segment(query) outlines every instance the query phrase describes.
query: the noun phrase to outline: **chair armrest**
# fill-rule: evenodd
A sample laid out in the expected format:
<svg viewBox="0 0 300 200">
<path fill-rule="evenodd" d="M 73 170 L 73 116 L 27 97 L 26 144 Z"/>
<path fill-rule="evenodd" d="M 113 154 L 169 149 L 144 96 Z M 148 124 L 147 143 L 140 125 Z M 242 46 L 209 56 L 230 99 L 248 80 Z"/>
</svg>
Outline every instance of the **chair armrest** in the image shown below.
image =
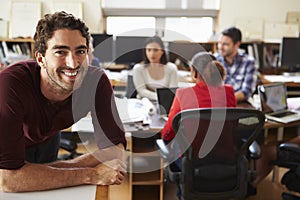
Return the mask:
<svg viewBox="0 0 300 200">
<path fill-rule="evenodd" d="M 164 139 L 158 139 L 157 138 L 156 143 L 159 149 L 159 151 L 162 157 L 167 160 L 170 156 L 170 151 L 169 149 L 163 140 Z"/>
<path fill-rule="evenodd" d="M 256 160 L 260 158 L 261 154 L 261 150 L 259 145 L 255 140 L 249 147 L 248 152 L 249 156 L 251 159 L 255 159 Z"/>
<path fill-rule="evenodd" d="M 288 168 L 296 170 L 295 169 L 300 166 L 300 145 L 292 143 L 283 143 L 277 147 L 277 157 L 275 162 L 274 163 L 274 164 L 279 166 Z"/>
<path fill-rule="evenodd" d="M 287 151 L 299 154 L 300 157 L 300 145 L 292 143 L 283 143 L 279 145 L 279 150 L 283 151 Z"/>
</svg>

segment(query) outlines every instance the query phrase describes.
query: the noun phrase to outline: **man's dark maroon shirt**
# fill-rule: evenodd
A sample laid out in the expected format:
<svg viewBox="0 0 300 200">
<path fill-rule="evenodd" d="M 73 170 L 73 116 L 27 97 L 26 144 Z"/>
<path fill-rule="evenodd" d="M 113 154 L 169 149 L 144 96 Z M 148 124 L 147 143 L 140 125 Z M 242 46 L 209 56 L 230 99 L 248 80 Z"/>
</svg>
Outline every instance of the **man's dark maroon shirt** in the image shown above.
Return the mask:
<svg viewBox="0 0 300 200">
<path fill-rule="evenodd" d="M 15 64 L 0 72 L 0 168 L 5 169 L 17 169 L 24 165 L 25 159 L 25 149 L 30 146 L 44 142 L 59 131 L 69 127 L 86 115 L 91 112 L 93 120 L 94 130 L 94 135 L 99 148 L 105 148 L 119 143 L 126 144 L 123 127 L 116 108 L 113 91 L 109 80 L 102 69 L 94 67 L 89 67 L 86 75 L 79 89 L 75 90 L 71 96 L 63 102 L 56 103 L 52 103 L 42 95 L 40 87 L 40 68 L 36 61 L 27 61 Z"/>
</svg>

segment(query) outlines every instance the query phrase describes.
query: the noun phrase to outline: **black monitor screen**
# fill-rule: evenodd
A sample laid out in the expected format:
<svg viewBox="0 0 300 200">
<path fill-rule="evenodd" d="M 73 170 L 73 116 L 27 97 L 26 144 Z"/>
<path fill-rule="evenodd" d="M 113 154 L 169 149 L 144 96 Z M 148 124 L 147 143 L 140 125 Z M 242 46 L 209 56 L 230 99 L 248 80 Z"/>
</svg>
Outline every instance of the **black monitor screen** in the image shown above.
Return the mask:
<svg viewBox="0 0 300 200">
<path fill-rule="evenodd" d="M 94 55 L 95 56 L 99 58 L 100 62 L 112 62 L 113 60 L 113 39 L 112 35 L 104 34 L 91 34 L 92 38 L 93 36 Z"/>
<path fill-rule="evenodd" d="M 281 45 L 280 54 L 281 62 L 281 66 L 288 69 L 290 71 L 299 71 L 300 69 L 300 53 L 299 55 L 300 49 L 300 38 L 283 38 Z"/>
<path fill-rule="evenodd" d="M 188 64 L 188 61 L 191 61 L 192 58 L 196 53 L 205 51 L 204 47 L 200 44 L 199 43 L 185 42 L 169 42 L 168 48 L 169 52 L 169 59 L 171 62 L 175 62 L 177 58 L 178 59 L 179 59 L 184 63 Z"/>
<path fill-rule="evenodd" d="M 133 64 L 141 62 L 143 59 L 143 50 L 145 41 L 148 37 L 128 36 L 116 36 L 115 44 L 116 52 L 116 56 L 115 63 L 118 64 L 126 64 L 133 65 Z"/>
</svg>

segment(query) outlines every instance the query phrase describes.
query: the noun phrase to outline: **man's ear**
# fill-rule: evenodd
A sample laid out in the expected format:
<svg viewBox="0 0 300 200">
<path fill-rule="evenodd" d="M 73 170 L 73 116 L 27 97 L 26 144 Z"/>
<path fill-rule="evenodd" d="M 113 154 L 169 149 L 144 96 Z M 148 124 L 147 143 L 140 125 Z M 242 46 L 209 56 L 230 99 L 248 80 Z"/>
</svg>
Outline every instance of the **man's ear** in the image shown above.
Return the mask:
<svg viewBox="0 0 300 200">
<path fill-rule="evenodd" d="M 236 48 L 239 48 L 241 44 L 241 42 L 239 41 L 235 43 Z"/>
<path fill-rule="evenodd" d="M 36 50 L 35 55 L 37 63 L 41 66 L 40 67 L 44 68 L 45 66 L 44 60 L 44 56 L 41 54 L 43 53 L 41 53 L 37 51 Z"/>
</svg>

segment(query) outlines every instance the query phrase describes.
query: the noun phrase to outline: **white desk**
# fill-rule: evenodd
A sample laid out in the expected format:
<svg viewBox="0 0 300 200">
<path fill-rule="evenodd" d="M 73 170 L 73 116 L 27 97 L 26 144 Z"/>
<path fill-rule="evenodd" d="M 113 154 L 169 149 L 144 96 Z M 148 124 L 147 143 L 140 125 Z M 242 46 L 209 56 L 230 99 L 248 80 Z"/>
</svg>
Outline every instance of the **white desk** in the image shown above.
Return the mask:
<svg viewBox="0 0 300 200">
<path fill-rule="evenodd" d="M 68 199 L 77 200 L 108 200 L 109 198 L 109 186 L 99 186 L 90 185 L 86 186 L 81 186 L 58 189 L 46 191 L 33 192 L 15 193 L 5 193 L 1 191 L 0 192 L 0 199 L 3 200 L 64 200 Z"/>
<path fill-rule="evenodd" d="M 95 200 L 96 190 L 96 186 L 90 185 L 88 186 L 81 186 L 58 189 L 46 191 L 35 192 L 15 193 L 4 193 L 0 191 L 0 199 L 3 200 L 64 200 L 68 199 L 77 200 Z"/>
</svg>

